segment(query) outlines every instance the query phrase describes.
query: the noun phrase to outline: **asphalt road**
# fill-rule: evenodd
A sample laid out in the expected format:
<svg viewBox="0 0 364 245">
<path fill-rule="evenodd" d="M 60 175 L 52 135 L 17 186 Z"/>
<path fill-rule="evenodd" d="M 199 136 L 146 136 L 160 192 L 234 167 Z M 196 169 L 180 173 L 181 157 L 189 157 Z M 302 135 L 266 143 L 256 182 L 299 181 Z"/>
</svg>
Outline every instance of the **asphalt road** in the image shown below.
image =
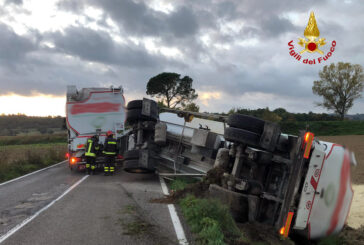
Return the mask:
<svg viewBox="0 0 364 245">
<path fill-rule="evenodd" d="M 178 244 L 176 234 L 167 205 L 162 204 L 150 203 L 150 199 L 163 197 L 162 191 L 158 176 L 154 175 L 130 174 L 120 170 L 113 176 L 93 175 L 84 179 L 84 173 L 70 171 L 65 163 L 56 166 L 15 181 L 4 185 L 0 185 L 0 241 L 1 245 L 37 244 L 52 244 L 56 245 L 77 244 L 97 245 L 130 244 Z M 17 227 L 32 216 L 31 221 L 19 229 Z M 1 243 L 1 238 L 5 236 L 10 232 L 14 233 Z M 66 195 L 62 196 L 65 191 L 69 191 Z M 54 203 L 61 195 L 62 197 Z M 73 189 L 69 190 L 74 185 Z"/>
</svg>

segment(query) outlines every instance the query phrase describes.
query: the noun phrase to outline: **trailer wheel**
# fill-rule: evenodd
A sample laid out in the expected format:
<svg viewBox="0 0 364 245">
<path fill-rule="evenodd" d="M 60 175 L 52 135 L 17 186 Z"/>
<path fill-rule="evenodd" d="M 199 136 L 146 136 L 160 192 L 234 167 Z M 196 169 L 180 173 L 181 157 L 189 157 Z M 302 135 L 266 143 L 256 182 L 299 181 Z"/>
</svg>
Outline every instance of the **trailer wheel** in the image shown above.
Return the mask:
<svg viewBox="0 0 364 245">
<path fill-rule="evenodd" d="M 133 109 L 141 109 L 143 104 L 143 100 L 132 100 L 134 101 L 130 101 L 127 106 L 127 108 L 128 110 Z"/>
<path fill-rule="evenodd" d="M 154 172 L 154 169 L 150 169 L 140 166 L 139 161 L 140 160 L 125 160 L 124 163 L 124 171 L 131 173 L 150 173 Z"/>
<path fill-rule="evenodd" d="M 258 134 L 262 134 L 263 133 L 265 121 L 257 118 L 235 113 L 237 114 L 233 114 L 228 117 L 227 124 L 231 127 L 247 130 Z"/>
<path fill-rule="evenodd" d="M 157 112 L 150 116 L 146 116 L 142 115 L 142 109 L 130 109 L 132 110 L 128 110 L 126 114 L 126 122 L 130 124 L 133 124 L 139 121 L 157 121 L 158 117 L 158 116 Z"/>
<path fill-rule="evenodd" d="M 241 143 L 253 146 L 258 146 L 259 144 L 260 139 L 260 135 L 246 130 L 237 128 L 230 127 L 225 129 L 224 136 L 226 140 L 233 142 Z"/>
<path fill-rule="evenodd" d="M 132 100 L 134 101 L 130 101 L 127 106 L 128 111 L 129 110 L 134 109 L 141 109 L 143 106 L 143 100 Z M 151 101 L 152 104 L 151 104 L 154 108 L 154 106 L 157 107 L 157 103 L 155 101 Z"/>
<path fill-rule="evenodd" d="M 127 160 L 132 160 L 139 159 L 140 150 L 129 150 L 131 151 L 126 151 L 124 154 L 124 159 Z"/>
</svg>

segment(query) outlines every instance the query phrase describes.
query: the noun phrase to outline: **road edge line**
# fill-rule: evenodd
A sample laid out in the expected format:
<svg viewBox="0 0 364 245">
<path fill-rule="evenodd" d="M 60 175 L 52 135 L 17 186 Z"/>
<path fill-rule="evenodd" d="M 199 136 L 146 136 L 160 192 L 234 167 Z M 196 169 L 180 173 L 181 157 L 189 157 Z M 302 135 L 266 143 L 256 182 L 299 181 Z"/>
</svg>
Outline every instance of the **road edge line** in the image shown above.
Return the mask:
<svg viewBox="0 0 364 245">
<path fill-rule="evenodd" d="M 34 219 L 38 216 L 44 211 L 46 210 L 58 201 L 76 187 L 84 181 L 90 175 L 86 175 L 81 179 L 79 180 L 64 192 L 58 197 L 47 205 L 41 209 L 31 216 L 22 221 L 22 222 L 14 227 L 10 230 L 4 235 L 0 237 L 0 244 L 23 227 Z"/>
<path fill-rule="evenodd" d="M 168 207 L 172 222 L 180 245 L 187 245 L 189 244 L 187 239 L 185 235 L 185 233 L 179 218 L 174 205 L 172 204 L 167 204 Z M 169 195 L 169 192 L 166 184 L 163 178 L 161 177 L 159 177 L 162 189 L 164 195 Z"/>
<path fill-rule="evenodd" d="M 68 160 L 64 160 L 64 161 L 57 163 L 53 165 L 49 166 L 45 168 L 40 169 L 35 171 L 22 176 L 17 177 L 17 178 L 6 181 L 7 182 L 0 183 L 0 186 L 8 184 L 15 181 L 26 177 L 37 173 L 45 170 L 59 165 L 67 161 Z"/>
</svg>

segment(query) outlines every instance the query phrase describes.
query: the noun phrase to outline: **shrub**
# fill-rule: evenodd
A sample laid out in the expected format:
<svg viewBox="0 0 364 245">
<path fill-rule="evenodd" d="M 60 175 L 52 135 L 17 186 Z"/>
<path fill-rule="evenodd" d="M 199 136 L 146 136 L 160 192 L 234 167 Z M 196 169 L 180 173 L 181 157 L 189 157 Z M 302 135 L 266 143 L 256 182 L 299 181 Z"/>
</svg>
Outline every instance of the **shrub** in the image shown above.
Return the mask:
<svg viewBox="0 0 364 245">
<path fill-rule="evenodd" d="M 223 239 L 239 238 L 241 234 L 233 219 L 231 215 L 228 207 L 222 204 L 218 200 L 212 199 L 204 199 L 196 198 L 192 195 L 188 195 L 179 202 L 182 212 L 187 221 L 190 226 L 192 232 L 196 233 L 198 237 L 198 242 L 201 244 L 215 245 L 220 244 L 225 244 Z"/>
</svg>

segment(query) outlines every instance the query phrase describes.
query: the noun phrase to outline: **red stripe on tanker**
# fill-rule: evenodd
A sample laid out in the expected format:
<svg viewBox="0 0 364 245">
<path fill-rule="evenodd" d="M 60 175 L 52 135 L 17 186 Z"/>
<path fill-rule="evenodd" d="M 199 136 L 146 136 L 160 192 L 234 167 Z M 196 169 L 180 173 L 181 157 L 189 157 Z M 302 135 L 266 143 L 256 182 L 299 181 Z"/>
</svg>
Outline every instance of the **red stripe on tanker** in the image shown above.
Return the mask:
<svg viewBox="0 0 364 245">
<path fill-rule="evenodd" d="M 347 189 L 347 183 L 349 179 L 350 181 L 350 164 L 349 153 L 345 152 L 343 163 L 340 176 L 340 187 L 338 196 L 338 200 L 335 207 L 332 219 L 331 218 L 330 226 L 327 232 L 327 235 L 330 235 L 335 229 L 339 221 L 340 217 L 339 217 L 344 203 L 344 199 Z"/>
<path fill-rule="evenodd" d="M 117 112 L 120 110 L 121 104 L 117 104 L 106 102 L 102 102 L 104 103 L 98 103 L 80 104 L 76 104 L 72 105 L 70 113 L 73 115 L 87 113 L 100 113 L 113 112 Z"/>
</svg>

